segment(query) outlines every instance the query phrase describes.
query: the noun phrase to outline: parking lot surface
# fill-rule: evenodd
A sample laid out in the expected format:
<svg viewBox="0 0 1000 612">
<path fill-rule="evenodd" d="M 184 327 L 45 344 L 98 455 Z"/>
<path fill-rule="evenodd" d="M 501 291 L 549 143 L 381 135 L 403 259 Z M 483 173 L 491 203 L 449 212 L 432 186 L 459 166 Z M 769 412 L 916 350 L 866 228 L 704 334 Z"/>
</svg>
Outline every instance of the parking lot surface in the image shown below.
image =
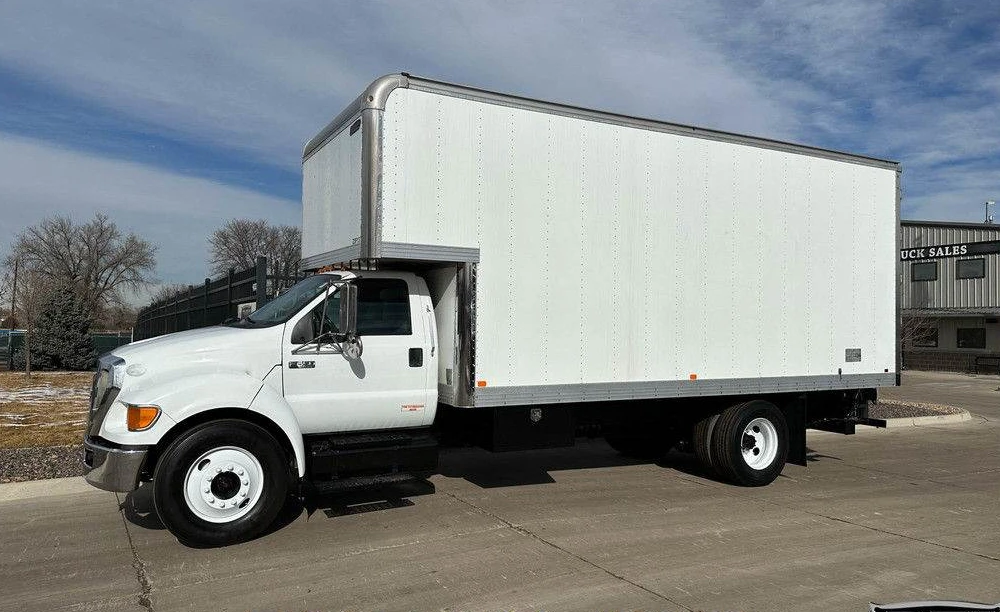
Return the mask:
<svg viewBox="0 0 1000 612">
<path fill-rule="evenodd" d="M 789 466 L 774 484 L 757 490 L 734 487 L 705 477 L 691 458 L 678 454 L 658 465 L 626 460 L 600 440 L 582 441 L 574 448 L 511 454 L 492 454 L 468 448 L 444 453 L 441 472 L 429 484 L 320 500 L 316 508 L 291 509 L 276 530 L 252 542 L 219 550 L 183 547 L 159 524 L 145 488 L 127 497 L 94 490 L 77 478 L 0 486 L 0 610 L 239 610 L 416 609 L 867 610 L 868 602 L 943 599 L 1000 601 L 1000 378 L 907 372 L 903 387 L 885 395 L 967 407 L 975 416 L 966 423 L 863 432 L 851 437 L 809 432 L 810 466 Z"/>
</svg>

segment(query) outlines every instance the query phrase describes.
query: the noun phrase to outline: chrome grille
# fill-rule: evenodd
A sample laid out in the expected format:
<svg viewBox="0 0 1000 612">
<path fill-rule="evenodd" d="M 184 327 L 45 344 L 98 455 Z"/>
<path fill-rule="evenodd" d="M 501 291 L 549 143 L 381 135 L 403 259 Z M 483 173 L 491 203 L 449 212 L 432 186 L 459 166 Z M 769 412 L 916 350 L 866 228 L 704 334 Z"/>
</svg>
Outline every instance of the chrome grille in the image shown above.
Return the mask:
<svg viewBox="0 0 1000 612">
<path fill-rule="evenodd" d="M 91 413 L 95 412 L 103 402 L 108 391 L 111 385 L 111 372 L 107 369 L 100 369 L 96 375 L 94 380 L 91 398 Z"/>
<path fill-rule="evenodd" d="M 87 431 L 90 435 L 95 436 L 99 434 L 104 417 L 117 396 L 120 390 L 112 386 L 113 380 L 111 367 L 112 363 L 102 361 L 93 379 L 90 400 L 90 407 L 88 412 Z"/>
<path fill-rule="evenodd" d="M 94 414 L 97 407 L 97 392 L 98 382 L 104 370 L 98 369 L 93 378 L 92 382 L 89 402 L 89 406 L 86 431 L 89 432 L 92 424 Z"/>
</svg>

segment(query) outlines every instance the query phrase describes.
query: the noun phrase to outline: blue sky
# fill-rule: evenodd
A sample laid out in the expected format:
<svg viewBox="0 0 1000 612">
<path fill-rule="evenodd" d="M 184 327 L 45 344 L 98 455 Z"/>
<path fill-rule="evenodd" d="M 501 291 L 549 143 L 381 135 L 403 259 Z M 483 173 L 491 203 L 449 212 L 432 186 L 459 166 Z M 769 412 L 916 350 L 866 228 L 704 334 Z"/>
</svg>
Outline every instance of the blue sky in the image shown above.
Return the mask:
<svg viewBox="0 0 1000 612">
<path fill-rule="evenodd" d="M 982 221 L 984 199 L 1000 199 L 1000 2 L 879 2 L 871 0 L 787 1 L 678 0 L 669 2 L 543 1 L 341 2 L 175 1 L 158 3 L 7 0 L 0 4 L 0 254 L 20 230 L 50 214 L 66 214 L 82 220 L 101 210 L 158 245 L 158 279 L 167 283 L 196 283 L 207 271 L 207 234 L 231 217 L 245 216 L 292 224 L 301 223 L 299 155 L 303 144 L 378 75 L 401 71 L 550 100 L 890 158 L 904 163 L 904 218 Z"/>
</svg>

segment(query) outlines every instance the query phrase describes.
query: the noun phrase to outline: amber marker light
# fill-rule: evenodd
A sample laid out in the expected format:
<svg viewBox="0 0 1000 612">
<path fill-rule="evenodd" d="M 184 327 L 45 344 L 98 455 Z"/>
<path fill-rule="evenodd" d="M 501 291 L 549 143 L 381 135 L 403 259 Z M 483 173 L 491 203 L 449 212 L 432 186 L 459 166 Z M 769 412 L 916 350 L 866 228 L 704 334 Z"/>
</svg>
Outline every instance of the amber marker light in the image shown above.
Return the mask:
<svg viewBox="0 0 1000 612">
<path fill-rule="evenodd" d="M 689 379 L 691 380 L 695 380 L 697 379 L 697 375 L 696 373 L 693 373 L 689 374 Z"/>
<path fill-rule="evenodd" d="M 487 385 L 487 381 L 483 380 L 479 380 L 478 382 L 477 380 L 477 386 L 480 387 L 486 387 Z"/>
<path fill-rule="evenodd" d="M 127 404 L 127 429 L 130 431 L 143 431 L 149 429 L 156 421 L 160 413 L 160 407 L 151 405 L 137 405 Z"/>
</svg>

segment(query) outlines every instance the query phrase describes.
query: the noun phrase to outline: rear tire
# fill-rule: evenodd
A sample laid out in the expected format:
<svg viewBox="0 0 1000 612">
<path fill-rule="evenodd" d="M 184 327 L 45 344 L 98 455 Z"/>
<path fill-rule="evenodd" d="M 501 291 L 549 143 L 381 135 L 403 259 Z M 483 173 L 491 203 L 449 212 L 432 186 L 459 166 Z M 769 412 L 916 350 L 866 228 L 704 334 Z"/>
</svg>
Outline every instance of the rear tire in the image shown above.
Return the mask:
<svg viewBox="0 0 1000 612">
<path fill-rule="evenodd" d="M 220 546 L 247 540 L 257 536 L 274 521 L 287 499 L 290 479 L 287 459 L 279 443 L 269 432 L 252 423 L 231 419 L 210 422 L 196 427 L 174 440 L 158 460 L 153 479 L 154 506 L 160 519 L 170 532 L 184 543 L 203 546 Z"/>
<path fill-rule="evenodd" d="M 728 407 L 719 417 L 711 437 L 711 459 L 721 475 L 733 483 L 744 486 L 764 486 L 774 481 L 781 472 L 785 464 L 788 450 L 788 433 L 786 421 L 783 414 L 775 405 L 763 400 L 755 400 Z"/>
<path fill-rule="evenodd" d="M 714 476 L 718 474 L 718 470 L 712 457 L 711 448 L 712 442 L 712 438 L 719 416 L 718 414 L 712 414 L 695 424 L 692 438 L 695 456 L 708 474 Z"/>
</svg>

